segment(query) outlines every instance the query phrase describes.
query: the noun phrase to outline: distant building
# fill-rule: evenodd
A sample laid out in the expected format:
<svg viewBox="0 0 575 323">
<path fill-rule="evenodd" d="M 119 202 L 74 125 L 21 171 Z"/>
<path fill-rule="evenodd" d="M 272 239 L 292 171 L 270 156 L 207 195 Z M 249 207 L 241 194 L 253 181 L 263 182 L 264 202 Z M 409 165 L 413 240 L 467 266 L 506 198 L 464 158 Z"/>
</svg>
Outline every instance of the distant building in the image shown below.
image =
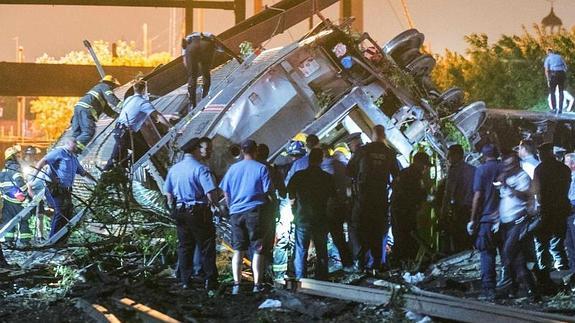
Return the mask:
<svg viewBox="0 0 575 323">
<path fill-rule="evenodd" d="M 551 8 L 550 12 L 547 16 L 542 19 L 541 24 L 545 30 L 551 33 L 559 32 L 562 27 L 562 21 L 559 17 L 555 15 L 554 10 L 552 5 Z"/>
</svg>

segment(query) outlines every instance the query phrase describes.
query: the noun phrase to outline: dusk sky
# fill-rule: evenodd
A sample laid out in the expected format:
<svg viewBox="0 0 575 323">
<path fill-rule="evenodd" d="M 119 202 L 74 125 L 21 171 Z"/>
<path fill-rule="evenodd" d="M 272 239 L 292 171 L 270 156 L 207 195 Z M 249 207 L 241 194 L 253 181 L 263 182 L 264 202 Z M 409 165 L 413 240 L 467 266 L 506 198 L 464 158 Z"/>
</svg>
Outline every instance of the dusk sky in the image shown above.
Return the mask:
<svg viewBox="0 0 575 323">
<path fill-rule="evenodd" d="M 25 60 L 29 62 L 44 53 L 59 57 L 72 50 L 83 50 L 82 39 L 112 41 L 120 39 L 136 41 L 138 47 L 142 47 L 142 24 L 147 23 L 149 27 L 149 37 L 153 39 L 153 51 L 168 51 L 169 39 L 170 9 L 158 8 L 137 8 L 115 7 L 0 5 L 0 61 L 16 61 L 16 37 L 24 48 Z M 465 35 L 475 32 L 486 32 L 492 41 L 502 34 L 522 34 L 522 24 L 532 31 L 532 24 L 540 22 L 549 12 L 551 4 L 546 0 L 406 0 L 416 28 L 426 35 L 426 42 L 434 52 L 442 52 L 445 47 L 463 53 L 466 46 L 463 39 Z M 407 21 L 403 13 L 400 0 L 365 0 L 365 29 L 379 42 L 383 44 L 401 31 L 407 28 Z M 218 33 L 230 27 L 233 23 L 233 11 L 205 10 L 204 15 L 205 25 L 203 30 Z M 575 4 L 573 0 L 555 0 L 554 5 L 556 14 L 563 20 L 564 27 L 571 28 L 575 22 Z M 302 23 L 267 44 L 268 48 L 284 44 L 304 34 L 308 23 Z M 338 16 L 338 4 L 324 11 L 325 15 L 335 20 Z M 248 15 L 253 14 L 252 1 L 248 1 Z M 182 10 L 178 9 L 178 25 L 181 26 Z M 264 1 L 270 5 L 279 1 Z"/>
</svg>

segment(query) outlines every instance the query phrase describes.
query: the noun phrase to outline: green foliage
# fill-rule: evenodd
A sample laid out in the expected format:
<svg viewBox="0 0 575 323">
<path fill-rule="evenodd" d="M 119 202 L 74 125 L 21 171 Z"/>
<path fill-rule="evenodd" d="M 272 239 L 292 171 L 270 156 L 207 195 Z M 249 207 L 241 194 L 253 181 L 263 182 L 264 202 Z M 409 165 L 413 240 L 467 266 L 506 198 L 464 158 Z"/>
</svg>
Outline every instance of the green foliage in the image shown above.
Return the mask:
<svg viewBox="0 0 575 323">
<path fill-rule="evenodd" d="M 468 46 L 466 56 L 448 50 L 442 55 L 436 55 L 437 64 L 432 75 L 435 83 L 443 90 L 456 86 L 466 90 L 466 99 L 470 101 L 483 100 L 491 107 L 503 108 L 538 109 L 546 105 L 547 86 L 544 74 L 543 61 L 546 55 L 545 51 L 547 47 L 552 47 L 562 55 L 568 65 L 572 66 L 575 62 L 575 54 L 573 50 L 575 42 L 575 29 L 569 31 L 563 30 L 554 34 L 548 34 L 538 26 L 534 26 L 534 33 L 530 33 L 524 28 L 524 35 L 503 35 L 494 43 L 490 44 L 486 34 L 472 34 L 465 37 Z M 571 69 L 568 73 L 567 85 L 575 77 Z"/>
<path fill-rule="evenodd" d="M 241 56 L 245 58 L 251 55 L 254 51 L 253 45 L 252 43 L 247 41 L 243 41 L 240 45 L 239 47 Z"/>
<path fill-rule="evenodd" d="M 60 278 L 58 285 L 59 287 L 57 292 L 60 296 L 64 296 L 74 285 L 80 278 L 80 271 L 72 267 L 64 265 L 60 265 L 55 268 L 55 277 Z"/>
<path fill-rule="evenodd" d="M 71 97 L 39 97 L 31 102 L 31 112 L 35 113 L 35 118 L 33 122 L 36 127 L 45 131 L 47 139 L 52 140 L 57 139 L 65 129 L 69 126 L 73 111 L 74 106 L 79 98 Z M 103 41 L 96 41 L 91 44 L 102 65 L 123 66 L 146 66 L 151 67 L 170 62 L 172 58 L 169 53 L 165 52 L 156 53 L 146 56 L 143 51 L 137 49 L 134 42 L 118 41 L 116 50 L 117 56 L 113 58 L 110 43 Z M 57 58 L 44 54 L 40 57 L 36 59 L 36 63 L 53 64 L 67 64 L 90 65 L 94 64 L 93 60 L 90 55 L 85 49 L 81 51 L 73 51 L 59 58 Z M 94 80 L 95 85 L 98 80 Z"/>
<path fill-rule="evenodd" d="M 463 147 L 464 151 L 469 152 L 471 151 L 471 145 L 467 137 L 457 128 L 453 122 L 448 119 L 443 119 L 441 122 L 441 126 L 442 132 L 445 136 L 445 137 L 448 142 L 457 143 Z"/>
</svg>

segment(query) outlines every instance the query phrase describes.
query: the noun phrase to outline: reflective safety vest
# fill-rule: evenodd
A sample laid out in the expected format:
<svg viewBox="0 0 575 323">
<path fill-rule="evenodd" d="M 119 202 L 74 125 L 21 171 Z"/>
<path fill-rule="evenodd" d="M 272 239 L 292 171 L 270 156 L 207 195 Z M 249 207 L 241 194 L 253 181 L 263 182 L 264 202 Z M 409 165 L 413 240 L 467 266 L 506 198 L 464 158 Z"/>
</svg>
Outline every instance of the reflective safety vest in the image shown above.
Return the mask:
<svg viewBox="0 0 575 323">
<path fill-rule="evenodd" d="M 21 204 L 24 202 L 27 196 L 27 186 L 21 171 L 20 165 L 17 161 L 10 159 L 5 162 L 5 167 L 0 173 L 0 191 L 4 200 L 12 203 Z"/>
<path fill-rule="evenodd" d="M 115 113 L 114 109 L 116 109 L 120 101 L 114 94 L 110 85 L 104 82 L 100 82 L 91 89 L 77 102 L 76 106 L 84 108 L 89 110 L 94 120 L 97 120 L 102 113 L 104 113 L 112 117 L 114 117 L 116 113 Z"/>
</svg>

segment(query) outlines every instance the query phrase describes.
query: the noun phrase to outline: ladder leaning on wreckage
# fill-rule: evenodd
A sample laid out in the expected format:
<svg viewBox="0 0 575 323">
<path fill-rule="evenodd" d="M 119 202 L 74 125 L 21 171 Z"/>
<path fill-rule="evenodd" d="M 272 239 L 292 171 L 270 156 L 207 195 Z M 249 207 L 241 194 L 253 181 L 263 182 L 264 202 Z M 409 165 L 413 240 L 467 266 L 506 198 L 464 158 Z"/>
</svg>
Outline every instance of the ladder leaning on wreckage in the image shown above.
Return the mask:
<svg viewBox="0 0 575 323">
<path fill-rule="evenodd" d="M 337 0 L 283 0 L 225 31 L 218 36 L 228 47 L 237 49 L 242 41 L 248 41 L 255 44 L 259 44 L 267 40 L 320 11 L 339 1 Z M 148 83 L 151 96 L 156 96 L 169 93 L 184 83 L 186 78 L 181 56 L 170 63 L 157 69 L 144 78 Z M 112 132 L 114 120 L 104 116 L 98 120 L 97 135 L 87 148 L 88 153 L 79 158 L 89 171 L 95 164 L 107 159 L 110 155 L 113 143 Z M 197 107 L 194 111 L 186 116 L 165 136 L 161 136 L 155 127 L 148 122 L 143 132 L 144 138 L 151 147 L 160 140 L 164 144 L 169 142 L 170 138 L 174 138 L 182 126 L 193 120 L 198 121 L 206 119 L 207 114 L 216 114 L 217 109 L 206 109 L 203 114 L 197 113 L 205 107 L 205 102 Z M 160 162 L 156 161 L 162 154 L 157 154 L 167 147 L 156 147 L 153 154 L 147 154 L 145 160 L 140 160 L 132 169 L 145 177 L 144 168 L 160 186 L 163 181 L 161 173 L 165 173 L 166 169 L 157 169 L 162 165 L 166 165 L 166 161 Z M 22 211 L 0 229 L 0 239 L 40 204 L 44 196 L 44 190 L 38 192 Z M 45 246 L 54 244 L 65 235 L 89 213 L 87 206 L 81 206 L 69 223 L 58 232 L 54 236 L 44 243 Z M 164 105 L 164 109 L 159 109 L 161 113 L 179 112 L 187 106 L 187 95 L 177 95 L 170 97 L 171 101 Z M 216 91 L 238 66 L 233 62 L 228 64 L 212 77 L 218 85 L 211 90 Z M 73 188 L 78 189 L 86 195 L 86 190 L 80 186 L 79 180 L 75 181 Z M 130 93 L 129 84 L 114 92 Z M 216 65 L 221 65 L 227 61 L 221 57 L 216 57 Z M 164 156 L 169 155 L 166 151 Z"/>
</svg>

